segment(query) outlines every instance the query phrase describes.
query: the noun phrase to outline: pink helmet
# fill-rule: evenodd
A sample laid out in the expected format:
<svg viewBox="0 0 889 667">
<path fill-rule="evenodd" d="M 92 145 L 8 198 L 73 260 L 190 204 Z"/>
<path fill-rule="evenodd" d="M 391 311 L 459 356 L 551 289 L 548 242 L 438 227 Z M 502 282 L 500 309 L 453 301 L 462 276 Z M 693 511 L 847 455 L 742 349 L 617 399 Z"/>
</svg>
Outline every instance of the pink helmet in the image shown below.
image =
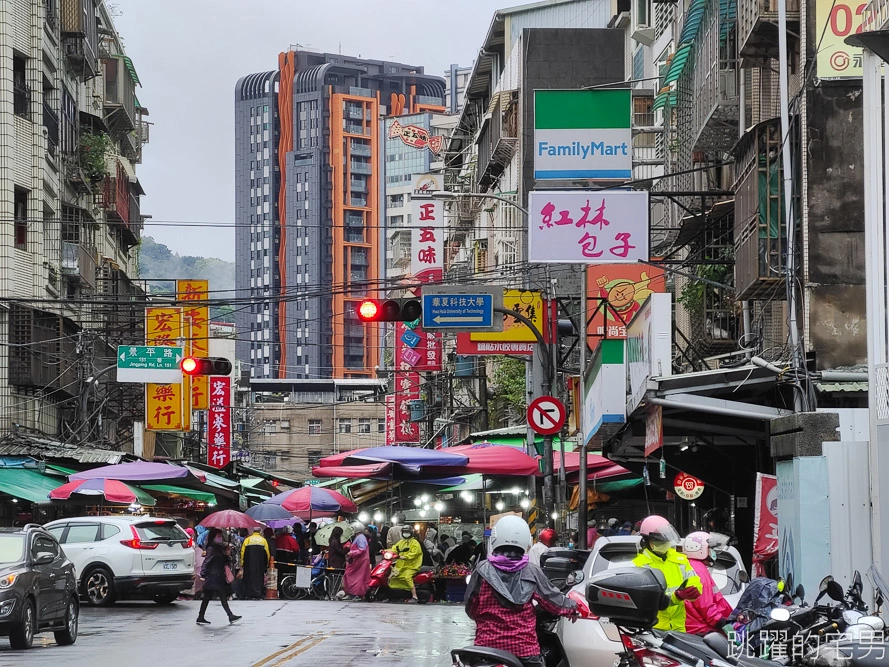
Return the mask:
<svg viewBox="0 0 889 667">
<path fill-rule="evenodd" d="M 640 529 L 640 534 L 644 537 L 659 542 L 667 542 L 676 545 L 681 541 L 677 532 L 666 518 L 656 515 L 651 515 L 642 521 Z"/>
<path fill-rule="evenodd" d="M 710 537 L 709 533 L 700 531 L 689 534 L 685 539 L 683 545 L 683 552 L 689 559 L 704 560 L 708 560 L 710 556 L 710 548 L 709 543 Z"/>
</svg>

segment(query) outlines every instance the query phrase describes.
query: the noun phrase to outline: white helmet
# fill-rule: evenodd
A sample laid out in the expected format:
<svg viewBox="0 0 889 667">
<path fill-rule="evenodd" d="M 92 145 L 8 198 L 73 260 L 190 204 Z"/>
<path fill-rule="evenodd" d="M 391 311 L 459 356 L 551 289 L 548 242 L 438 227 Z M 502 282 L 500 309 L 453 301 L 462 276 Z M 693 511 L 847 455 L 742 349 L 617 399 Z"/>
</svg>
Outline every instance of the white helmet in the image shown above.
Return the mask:
<svg viewBox="0 0 889 667">
<path fill-rule="evenodd" d="M 510 546 L 518 548 L 525 552 L 531 547 L 532 539 L 531 533 L 527 522 L 519 516 L 511 515 L 503 517 L 496 523 L 491 531 L 490 540 L 490 548 L 492 553 L 496 551 L 499 547 Z"/>
<path fill-rule="evenodd" d="M 350 525 L 357 535 L 357 533 L 363 533 L 366 528 L 365 524 L 359 521 L 355 521 Z"/>
</svg>

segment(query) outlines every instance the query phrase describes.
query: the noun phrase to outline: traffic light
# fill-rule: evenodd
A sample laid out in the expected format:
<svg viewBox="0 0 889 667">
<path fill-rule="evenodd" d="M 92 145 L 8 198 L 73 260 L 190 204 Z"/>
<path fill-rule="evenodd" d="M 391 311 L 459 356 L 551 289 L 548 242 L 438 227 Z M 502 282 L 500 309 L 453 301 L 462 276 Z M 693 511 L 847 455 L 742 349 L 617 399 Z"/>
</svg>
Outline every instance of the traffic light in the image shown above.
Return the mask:
<svg viewBox="0 0 889 667">
<path fill-rule="evenodd" d="M 180 362 L 180 368 L 184 374 L 191 376 L 227 376 L 231 374 L 232 370 L 232 364 L 230 360 L 222 357 L 209 357 L 205 358 L 188 356 L 183 358 Z"/>
<path fill-rule="evenodd" d="M 358 303 L 356 310 L 358 318 L 363 322 L 411 322 L 419 319 L 422 312 L 420 300 L 413 298 L 379 300 L 373 299 L 366 299 Z"/>
</svg>

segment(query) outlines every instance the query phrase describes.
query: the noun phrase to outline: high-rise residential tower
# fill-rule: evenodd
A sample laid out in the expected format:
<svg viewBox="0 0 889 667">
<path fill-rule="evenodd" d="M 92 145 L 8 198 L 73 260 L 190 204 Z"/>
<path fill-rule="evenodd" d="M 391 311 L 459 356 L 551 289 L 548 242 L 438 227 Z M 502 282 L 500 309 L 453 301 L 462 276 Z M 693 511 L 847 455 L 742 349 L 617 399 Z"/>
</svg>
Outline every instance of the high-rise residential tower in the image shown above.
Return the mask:
<svg viewBox="0 0 889 667">
<path fill-rule="evenodd" d="M 405 113 L 444 112 L 445 83 L 442 78 L 423 74 L 423 68 L 403 64 L 297 50 L 279 54 L 277 70 L 245 76 L 237 83 L 235 93 L 236 137 L 236 287 L 239 297 L 252 302 L 237 311 L 238 329 L 244 333 L 238 344 L 238 356 L 257 378 L 359 378 L 372 376 L 380 359 L 377 327 L 359 324 L 354 315 L 354 302 L 384 286 L 380 246 L 385 216 L 384 145 L 382 118 L 398 107 Z"/>
</svg>

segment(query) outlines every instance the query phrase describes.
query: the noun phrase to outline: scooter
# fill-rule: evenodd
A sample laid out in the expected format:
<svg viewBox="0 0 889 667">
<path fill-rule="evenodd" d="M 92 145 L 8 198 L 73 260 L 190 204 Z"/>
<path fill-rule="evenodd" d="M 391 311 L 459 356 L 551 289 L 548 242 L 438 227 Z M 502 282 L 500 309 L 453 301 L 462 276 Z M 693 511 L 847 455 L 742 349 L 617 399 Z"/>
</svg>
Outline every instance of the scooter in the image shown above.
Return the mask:
<svg viewBox="0 0 889 667">
<path fill-rule="evenodd" d="M 391 599 L 410 599 L 410 590 L 394 589 L 389 588 L 389 579 L 394 563 L 401 557 L 393 550 L 383 550 L 382 559 L 371 571 L 371 580 L 365 598 L 368 601 Z M 413 578 L 414 587 L 417 593 L 418 603 L 425 604 L 432 599 L 433 588 L 432 584 L 434 568 L 423 566 Z"/>
</svg>

